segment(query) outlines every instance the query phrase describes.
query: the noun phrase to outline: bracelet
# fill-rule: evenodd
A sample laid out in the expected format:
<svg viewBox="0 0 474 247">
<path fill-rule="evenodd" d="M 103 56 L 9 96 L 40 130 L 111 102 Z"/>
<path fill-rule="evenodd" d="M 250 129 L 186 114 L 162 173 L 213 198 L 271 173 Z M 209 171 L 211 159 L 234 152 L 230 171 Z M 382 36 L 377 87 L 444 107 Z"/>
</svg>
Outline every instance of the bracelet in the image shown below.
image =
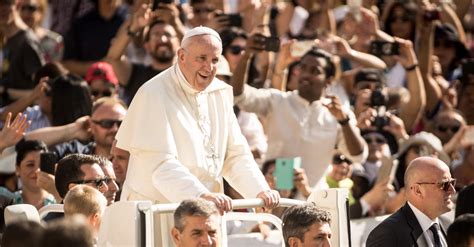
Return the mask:
<svg viewBox="0 0 474 247">
<path fill-rule="evenodd" d="M 348 115 L 346 118 L 342 120 L 338 120 L 338 123 L 342 126 L 344 126 L 348 124 L 350 120 L 350 118 Z"/>
<path fill-rule="evenodd" d="M 139 35 L 140 31 L 136 31 L 136 32 L 131 31 L 130 26 L 127 28 L 127 35 L 133 38 L 137 37 Z"/>
<path fill-rule="evenodd" d="M 406 72 L 407 71 L 411 71 L 417 68 L 418 67 L 418 63 L 416 63 L 407 67 L 405 67 Z"/>
</svg>

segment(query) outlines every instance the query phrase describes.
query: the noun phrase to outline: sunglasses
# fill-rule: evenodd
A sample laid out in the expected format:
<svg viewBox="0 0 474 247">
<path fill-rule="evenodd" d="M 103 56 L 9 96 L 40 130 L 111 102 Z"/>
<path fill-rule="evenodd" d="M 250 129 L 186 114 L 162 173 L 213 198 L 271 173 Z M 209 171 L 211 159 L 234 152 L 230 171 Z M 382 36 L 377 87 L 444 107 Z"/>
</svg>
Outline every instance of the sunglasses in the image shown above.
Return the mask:
<svg viewBox="0 0 474 247">
<path fill-rule="evenodd" d="M 424 182 L 416 183 L 422 185 L 427 184 L 431 184 L 438 185 L 438 189 L 439 188 L 444 191 L 449 191 L 451 185 L 452 186 L 454 187 L 456 184 L 456 179 L 451 179 L 446 181 L 434 183 Z"/>
<path fill-rule="evenodd" d="M 238 55 L 241 54 L 242 51 L 246 49 L 245 48 L 241 46 L 235 45 L 233 45 L 229 47 L 229 51 L 234 55 Z"/>
<path fill-rule="evenodd" d="M 70 183 L 81 184 L 91 184 L 93 183 L 98 190 L 105 182 L 105 184 L 109 184 L 112 180 L 112 179 L 108 177 L 103 177 L 105 178 L 95 179 L 84 180 L 74 181 Z"/>
<path fill-rule="evenodd" d="M 460 128 L 460 126 L 451 126 L 439 125 L 438 127 L 437 125 L 437 130 L 441 132 L 447 132 L 449 129 L 452 133 L 456 133 Z"/>
<path fill-rule="evenodd" d="M 21 11 L 32 12 L 34 12 L 38 10 L 39 8 L 39 6 L 31 4 L 26 4 L 21 6 Z"/>
<path fill-rule="evenodd" d="M 352 164 L 352 161 L 346 158 L 345 155 L 339 154 L 341 155 L 337 155 L 333 157 L 333 164 L 338 165 L 339 165 L 345 162 L 346 163 L 350 165 Z"/>
<path fill-rule="evenodd" d="M 92 90 L 91 93 L 94 97 L 102 96 L 103 97 L 108 97 L 112 95 L 112 91 L 110 90 L 101 91 L 99 90 Z"/>
<path fill-rule="evenodd" d="M 212 12 L 216 11 L 215 10 L 214 8 L 194 8 L 193 11 L 196 14 L 202 14 L 200 13 L 206 14 Z"/>
<path fill-rule="evenodd" d="M 93 123 L 97 124 L 103 128 L 108 129 L 112 128 L 116 123 L 119 128 L 123 120 L 117 120 L 105 119 L 103 120 L 93 120 Z"/>
<path fill-rule="evenodd" d="M 387 141 L 382 138 L 378 137 L 373 138 L 365 137 L 364 138 L 364 139 L 367 143 L 368 144 L 374 143 L 379 144 L 385 144 L 386 142 Z"/>
</svg>

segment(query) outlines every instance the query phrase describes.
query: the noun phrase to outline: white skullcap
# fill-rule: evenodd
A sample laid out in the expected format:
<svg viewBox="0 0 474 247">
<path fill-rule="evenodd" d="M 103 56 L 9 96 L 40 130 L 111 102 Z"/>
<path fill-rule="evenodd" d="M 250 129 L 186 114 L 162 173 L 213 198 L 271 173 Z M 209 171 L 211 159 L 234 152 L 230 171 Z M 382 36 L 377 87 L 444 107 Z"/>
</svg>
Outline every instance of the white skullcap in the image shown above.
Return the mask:
<svg viewBox="0 0 474 247">
<path fill-rule="evenodd" d="M 220 43 L 222 43 L 222 41 L 219 34 L 214 30 L 210 28 L 202 26 L 199 26 L 185 32 L 184 36 L 181 42 L 181 45 L 182 47 L 185 41 L 186 40 L 194 36 L 203 35 L 211 35 L 215 37 L 219 40 Z"/>
</svg>

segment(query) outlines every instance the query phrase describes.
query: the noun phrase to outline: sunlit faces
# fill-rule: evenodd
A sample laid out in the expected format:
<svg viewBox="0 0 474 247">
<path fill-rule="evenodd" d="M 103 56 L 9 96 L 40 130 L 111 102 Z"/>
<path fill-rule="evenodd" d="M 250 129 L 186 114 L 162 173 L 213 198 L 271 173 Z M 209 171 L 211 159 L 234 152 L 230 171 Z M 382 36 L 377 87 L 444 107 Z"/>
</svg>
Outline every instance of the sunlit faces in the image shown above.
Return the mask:
<svg viewBox="0 0 474 247">
<path fill-rule="evenodd" d="M 239 37 L 236 37 L 231 43 L 229 47 L 228 46 L 224 54 L 224 55 L 227 60 L 229 64 L 230 70 L 232 72 L 234 72 L 237 65 L 242 57 L 242 54 L 243 56 L 247 41 L 243 38 Z"/>
<path fill-rule="evenodd" d="M 19 10 L 20 16 L 25 23 L 26 24 L 31 28 L 33 28 L 38 25 L 41 21 L 43 17 L 43 10 L 40 1 L 36 0 L 20 0 L 19 3 Z"/>
<path fill-rule="evenodd" d="M 317 222 L 310 226 L 308 231 L 304 233 L 303 238 L 303 240 L 296 246 L 301 247 L 330 247 L 331 245 L 330 240 L 332 236 L 332 231 L 331 233 L 330 225 L 327 223 L 323 223 Z"/>
<path fill-rule="evenodd" d="M 387 142 L 386 138 L 382 135 L 378 133 L 374 132 L 370 133 L 366 133 L 363 137 L 365 141 L 368 145 L 369 153 L 367 159 L 367 161 L 374 162 L 381 160 L 385 150 L 384 148 L 388 148 Z"/>
<path fill-rule="evenodd" d="M 390 20 L 390 24 L 392 32 L 392 35 L 403 39 L 407 39 L 410 40 L 411 38 L 412 32 L 414 31 L 414 27 L 415 27 L 413 22 L 407 15 L 406 11 L 403 7 L 399 6 L 396 7 L 392 9 L 393 13 Z"/>
<path fill-rule="evenodd" d="M 148 40 L 145 42 L 144 46 L 147 51 L 153 59 L 160 63 L 167 63 L 172 62 L 175 56 L 177 50 L 179 46 L 179 41 L 175 29 L 171 25 L 163 23 L 159 23 L 154 25 L 153 25 L 149 32 L 148 36 Z"/>
<path fill-rule="evenodd" d="M 186 45 L 178 50 L 178 63 L 181 70 L 190 86 L 199 91 L 201 91 L 208 87 L 214 78 L 217 70 L 217 66 L 222 49 L 221 42 L 215 37 L 211 35 L 200 35 L 189 38 Z"/>
<path fill-rule="evenodd" d="M 444 112 L 439 113 L 434 122 L 433 134 L 439 138 L 443 144 L 446 144 L 454 135 L 465 123 L 463 117 L 456 112 L 452 111 Z"/>
<path fill-rule="evenodd" d="M 14 4 L 0 3 L 0 27 L 4 26 L 12 22 L 14 17 L 13 14 L 13 13 L 15 6 Z"/>
<path fill-rule="evenodd" d="M 207 26 L 207 23 L 213 18 L 215 9 L 215 5 L 209 2 L 203 2 L 201 3 L 195 3 L 192 5 L 193 17 L 192 21 L 194 26 L 198 26 L 202 25 L 203 26 Z"/>
<path fill-rule="evenodd" d="M 434 55 L 436 55 L 439 59 L 440 64 L 441 64 L 443 69 L 445 69 L 449 68 L 449 67 L 456 56 L 456 50 L 455 43 L 451 41 L 448 41 L 444 39 L 436 39 L 434 43 Z"/>
<path fill-rule="evenodd" d="M 308 100 L 316 100 L 320 98 L 322 94 L 323 90 L 329 82 L 329 81 L 325 73 L 325 69 L 328 65 L 327 60 L 323 58 L 311 55 L 307 55 L 303 57 L 298 66 L 299 72 L 298 88 L 300 96 Z"/>
<path fill-rule="evenodd" d="M 112 165 L 109 160 L 107 165 L 101 167 L 103 172 L 106 177 L 110 178 L 110 179 L 107 184 L 108 189 L 104 194 L 107 200 L 108 205 L 112 204 L 115 200 L 116 194 L 119 189 L 118 185 L 116 182 L 116 178 Z"/>
<path fill-rule="evenodd" d="M 124 119 L 126 113 L 126 109 L 122 105 L 118 104 L 103 104 L 97 108 L 91 117 L 91 130 L 95 143 L 98 145 L 111 148 L 113 142 L 116 134 L 118 130 L 119 126 L 118 122 L 112 124 L 111 128 L 106 128 L 100 124 L 101 121 L 108 120 L 120 121 Z"/>
<path fill-rule="evenodd" d="M 180 232 L 174 227 L 172 231 L 173 239 L 177 247 L 213 247 L 217 246 L 219 238 L 219 232 L 218 234 L 219 224 L 219 215 L 212 215 L 209 217 L 193 216 L 189 216 L 185 217 L 184 222 L 184 228 L 182 232 Z"/>
<path fill-rule="evenodd" d="M 87 164 L 81 165 L 80 170 L 84 173 L 84 177 L 82 180 L 86 181 L 90 181 L 105 178 L 105 175 L 98 164 L 94 163 L 95 164 Z M 98 190 L 103 194 L 108 190 L 108 186 L 104 182 L 98 185 L 92 182 L 90 183 L 85 183 L 85 184 L 94 188 Z M 69 189 L 71 189 L 73 185 L 74 184 L 69 184 Z"/>
<path fill-rule="evenodd" d="M 115 143 L 112 147 L 111 151 L 113 167 L 117 180 L 119 183 L 123 184 L 124 181 L 126 177 L 126 172 L 127 172 L 130 153 L 127 151 L 116 147 Z"/>
<path fill-rule="evenodd" d="M 36 184 L 37 177 L 37 173 L 40 169 L 39 170 L 40 159 L 40 155 L 41 151 L 31 151 L 26 154 L 24 158 L 16 168 L 16 171 L 21 182 L 23 186 L 28 188 L 28 190 L 33 191 L 38 191 L 42 189 Z"/>
</svg>

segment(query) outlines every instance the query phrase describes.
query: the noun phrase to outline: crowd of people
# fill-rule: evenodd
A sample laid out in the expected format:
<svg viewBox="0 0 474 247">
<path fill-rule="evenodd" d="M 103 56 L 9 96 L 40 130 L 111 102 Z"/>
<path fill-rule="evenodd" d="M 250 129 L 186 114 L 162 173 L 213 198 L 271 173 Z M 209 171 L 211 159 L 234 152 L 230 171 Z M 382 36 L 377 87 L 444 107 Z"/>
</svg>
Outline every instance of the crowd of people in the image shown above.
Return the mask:
<svg viewBox="0 0 474 247">
<path fill-rule="evenodd" d="M 331 215 L 316 205 L 308 204 L 287 209 L 278 207 L 280 198 L 307 199 L 314 190 L 332 188 L 349 189 L 349 218 L 354 219 L 392 214 L 370 233 L 366 246 L 468 246 L 473 243 L 474 125 L 474 6 L 470 1 L 389 0 L 385 1 L 304 0 L 282 1 L 254 0 L 205 1 L 95 0 L 0 0 L 0 188 L 1 208 L 14 204 L 30 204 L 39 209 L 50 204 L 64 203 L 64 214 L 52 215 L 48 227 L 25 222 L 1 227 L 4 232 L 3 246 L 19 246 L 18 232 L 29 231 L 38 236 L 38 246 L 54 246 L 58 233 L 81 242 L 78 246 L 94 244 L 104 210 L 116 201 L 148 200 L 157 203 L 182 202 L 173 217 L 159 217 L 174 226 L 168 236 L 155 235 L 156 242 L 165 238 L 179 246 L 189 246 L 193 243 L 214 246 L 219 242 L 218 217 L 232 210 L 232 199 L 262 198 L 266 209 L 284 220 L 283 238 L 287 246 L 329 246 Z M 456 221 L 444 220 L 444 214 L 455 209 Z M 264 233 L 268 225 L 259 223 L 251 229 Z M 66 231 L 77 228 L 78 234 L 69 236 Z"/>
</svg>

